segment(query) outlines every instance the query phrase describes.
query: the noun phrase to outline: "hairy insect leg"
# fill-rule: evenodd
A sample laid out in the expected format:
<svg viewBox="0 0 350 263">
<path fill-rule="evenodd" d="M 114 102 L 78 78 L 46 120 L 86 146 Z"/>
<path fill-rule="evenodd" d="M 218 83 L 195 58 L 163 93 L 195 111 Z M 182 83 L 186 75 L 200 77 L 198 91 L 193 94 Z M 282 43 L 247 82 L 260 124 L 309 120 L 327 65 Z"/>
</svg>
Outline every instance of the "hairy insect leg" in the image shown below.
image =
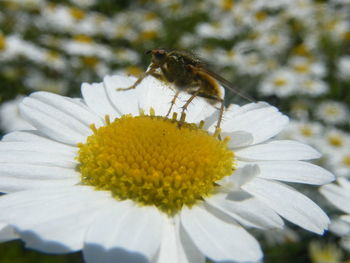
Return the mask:
<svg viewBox="0 0 350 263">
<path fill-rule="evenodd" d="M 198 94 L 199 92 L 200 94 L 200 89 L 199 89 L 193 93 L 192 94 L 191 96 L 182 107 L 182 110 L 180 118 L 179 127 L 181 127 L 185 120 L 186 115 L 185 112 L 190 104 Z"/>
<path fill-rule="evenodd" d="M 152 65 L 149 70 L 145 72 L 136 80 L 132 86 L 125 88 L 119 88 L 115 90 L 119 91 L 123 91 L 127 90 L 134 89 L 143 81 L 143 79 L 150 75 L 153 75 L 155 71 L 157 68 L 157 66 L 154 66 Z"/>
<path fill-rule="evenodd" d="M 172 109 L 175 104 L 176 100 L 178 97 L 180 93 L 180 91 L 176 91 L 176 92 L 173 98 L 172 98 L 170 107 L 166 115 L 167 118 L 170 114 Z"/>
<path fill-rule="evenodd" d="M 222 98 L 220 101 L 221 104 L 220 107 L 219 117 L 216 125 L 215 133 L 214 134 L 218 136 L 219 140 L 221 140 L 221 136 L 220 134 L 221 130 L 220 126 L 222 121 L 225 108 L 224 101 Z"/>
</svg>

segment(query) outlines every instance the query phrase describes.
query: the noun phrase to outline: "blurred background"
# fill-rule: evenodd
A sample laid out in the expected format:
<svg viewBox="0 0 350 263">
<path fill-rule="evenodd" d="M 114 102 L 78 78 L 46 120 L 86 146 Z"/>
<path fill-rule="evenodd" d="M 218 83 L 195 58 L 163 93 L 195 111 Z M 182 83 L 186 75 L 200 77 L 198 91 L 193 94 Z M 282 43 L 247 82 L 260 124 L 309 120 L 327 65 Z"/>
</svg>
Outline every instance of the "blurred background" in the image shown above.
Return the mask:
<svg viewBox="0 0 350 263">
<path fill-rule="evenodd" d="M 201 0 L 133 0 L 66 0 L 59 1 L 37 0 L 0 0 L 0 136 L 15 129 L 31 129 L 30 125 L 20 117 L 18 106 L 23 96 L 39 90 L 48 91 L 68 96 L 80 96 L 81 82 L 101 82 L 106 74 L 125 74 L 137 76 L 144 72 L 151 60 L 145 51 L 155 48 L 178 49 L 189 50 L 204 60 L 211 69 L 233 83 L 237 88 L 256 100 L 262 100 L 276 106 L 291 118 L 290 126 L 281 134 L 281 138 L 298 140 L 312 145 L 323 153 L 323 158 L 316 162 L 342 178 L 350 178 L 350 120 L 349 116 L 350 94 L 350 0 L 317 1 L 313 0 Z M 316 187 L 298 187 L 299 190 L 308 195 L 325 209 L 332 219 L 331 231 L 320 237 L 289 225 L 283 231 L 253 232 L 263 246 L 266 263 L 310 262 L 315 263 L 350 263 L 350 224 L 337 219 L 343 213 L 336 209 L 319 194 Z M 0 244 L 0 262 L 84 262 L 79 253 L 64 256 L 46 255 L 25 249 L 19 240 Z M 226 103 L 249 103 L 227 90 Z"/>
</svg>

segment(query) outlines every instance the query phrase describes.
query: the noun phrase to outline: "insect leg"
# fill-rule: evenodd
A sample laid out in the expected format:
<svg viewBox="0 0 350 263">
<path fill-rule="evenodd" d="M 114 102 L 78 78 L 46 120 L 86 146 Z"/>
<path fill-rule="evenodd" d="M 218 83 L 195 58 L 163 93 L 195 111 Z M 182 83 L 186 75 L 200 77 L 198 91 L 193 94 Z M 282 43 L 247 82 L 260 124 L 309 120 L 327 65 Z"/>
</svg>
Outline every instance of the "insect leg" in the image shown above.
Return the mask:
<svg viewBox="0 0 350 263">
<path fill-rule="evenodd" d="M 166 117 L 168 117 L 176 101 L 176 100 L 180 93 L 180 91 L 176 91 L 176 92 L 172 100 L 171 99 L 171 104 L 169 109 L 166 115 Z"/>
<path fill-rule="evenodd" d="M 221 104 L 220 109 L 219 116 L 216 126 L 215 133 L 213 134 L 217 135 L 220 140 L 221 140 L 221 136 L 220 134 L 221 130 L 220 126 L 222 121 L 225 108 L 224 101 L 222 98 L 220 101 Z"/>
<path fill-rule="evenodd" d="M 136 80 L 132 86 L 125 88 L 119 88 L 115 90 L 119 91 L 123 91 L 127 90 L 134 89 L 143 81 L 143 79 L 150 75 L 154 74 L 155 70 L 159 67 L 155 65 L 151 65 L 149 70 L 145 72 Z"/>
<path fill-rule="evenodd" d="M 191 96 L 182 107 L 182 110 L 180 118 L 179 127 L 181 127 L 185 120 L 186 115 L 185 112 L 187 109 L 189 105 L 198 94 L 201 90 L 199 89 L 194 92 L 193 92 Z"/>
</svg>

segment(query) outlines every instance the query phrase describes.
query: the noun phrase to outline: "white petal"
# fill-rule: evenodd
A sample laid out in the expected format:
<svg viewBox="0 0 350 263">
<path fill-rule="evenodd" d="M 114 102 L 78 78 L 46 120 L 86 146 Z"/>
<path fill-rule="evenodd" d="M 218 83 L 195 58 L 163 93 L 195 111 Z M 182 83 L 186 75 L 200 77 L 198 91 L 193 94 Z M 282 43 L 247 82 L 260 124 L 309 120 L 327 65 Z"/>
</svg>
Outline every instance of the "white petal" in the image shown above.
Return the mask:
<svg viewBox="0 0 350 263">
<path fill-rule="evenodd" d="M 334 180 L 335 178 L 333 174 L 321 167 L 310 163 L 299 161 L 276 161 L 278 162 L 270 161 L 263 162 L 254 162 L 258 165 L 260 172 L 259 177 L 267 179 L 273 179 L 282 181 L 308 184 L 321 185 L 326 184 Z"/>
<path fill-rule="evenodd" d="M 246 104 L 242 106 L 234 105 L 230 105 L 230 106 L 227 113 L 229 118 L 240 114 L 244 114 L 245 113 L 253 110 L 266 108 L 272 106 L 265 102 L 255 102 L 257 103 L 252 103 Z"/>
<path fill-rule="evenodd" d="M 320 207 L 318 206 L 308 198 L 295 190 L 281 183 L 280 183 L 258 178 L 255 179 L 241 187 L 246 191 L 256 197 L 270 207 L 276 212 L 288 220 L 310 231 L 320 234 L 322 234 L 329 224 L 329 220 L 326 214 L 322 211 Z"/>
<path fill-rule="evenodd" d="M 68 186 L 72 186 L 76 185 L 80 182 L 80 178 L 76 177 L 61 179 L 33 179 L 19 178 L 7 176 L 1 176 L 0 188 L 0 192 L 6 193 L 10 193 L 24 190 L 42 188 L 40 189 L 56 188 Z"/>
<path fill-rule="evenodd" d="M 232 132 L 222 132 L 221 135 L 222 138 L 229 137 L 230 139 L 228 143 L 229 148 L 231 149 L 235 149 L 235 148 L 247 146 L 252 144 L 253 142 L 253 138 L 252 134 L 248 133 L 244 131 L 236 131 Z"/>
<path fill-rule="evenodd" d="M 246 148 L 240 149 L 235 152 L 238 159 L 249 161 L 260 160 L 302 160 L 315 159 L 321 157 L 320 153 L 311 147 L 305 144 L 299 142 L 286 140 L 280 140 L 278 141 L 272 141 L 262 144 L 250 146 Z"/>
<path fill-rule="evenodd" d="M 171 105 L 171 101 L 175 95 L 175 91 L 167 85 L 151 76 L 146 78 L 145 78 L 137 88 L 143 91 L 144 91 L 139 101 L 139 106 L 148 114 L 150 108 L 154 108 L 156 115 L 163 115 L 163 116 L 167 114 L 169 110 Z M 178 111 L 179 105 L 181 99 L 179 97 L 172 108 L 172 112 Z M 169 114 L 169 117 L 172 117 L 172 114 Z"/>
<path fill-rule="evenodd" d="M 224 177 L 222 180 L 218 181 L 218 185 L 219 184 L 223 187 L 230 190 L 231 191 L 236 190 L 240 190 L 240 187 L 250 181 L 257 176 L 259 172 L 258 167 L 257 165 L 245 165 L 244 167 L 240 167 L 236 170 L 235 170 L 231 176 Z"/>
<path fill-rule="evenodd" d="M 341 218 L 340 219 L 348 223 L 349 225 L 350 223 L 350 215 L 343 215 L 339 217 Z M 350 229 L 350 224 L 349 227 Z"/>
<path fill-rule="evenodd" d="M 59 143 L 55 141 L 54 141 L 38 131 L 39 130 L 34 130 L 30 131 L 16 131 L 6 134 L 2 139 L 3 142 L 40 142 L 45 143 L 43 142 L 50 143 Z M 69 147 L 68 144 L 67 147 Z"/>
<path fill-rule="evenodd" d="M 27 247 L 50 253 L 65 253 L 75 251 L 82 249 L 87 228 L 91 223 L 100 210 L 105 208 L 113 200 L 108 193 L 101 191 L 96 191 L 88 187 L 79 187 L 78 186 L 44 190 L 28 190 L 4 195 L 0 197 L 0 221 L 7 222 L 15 228 L 20 236 L 25 242 Z"/>
<path fill-rule="evenodd" d="M 77 161 L 70 157 L 65 155 L 52 153 L 31 152 L 29 151 L 11 151 L 7 152 L 0 152 L 0 163 L 15 163 L 30 164 L 46 166 L 53 166 L 65 168 L 75 168 L 77 164 Z"/>
<path fill-rule="evenodd" d="M 54 107 L 58 110 L 73 117 L 78 121 L 86 125 L 87 127 L 93 123 L 100 127 L 103 123 L 101 118 L 94 113 L 83 103 L 81 99 L 74 99 L 66 97 L 52 93 L 46 92 L 34 92 L 30 97 L 37 100 Z"/>
<path fill-rule="evenodd" d="M 192 123 L 198 123 L 202 120 L 204 120 L 218 110 L 204 99 L 200 97 L 196 97 L 188 106 L 188 107 L 185 113 L 186 113 L 186 121 Z M 180 114 L 182 112 L 182 108 L 189 99 L 190 99 L 191 95 L 185 92 L 181 92 L 179 98 L 178 98 L 176 107 L 174 111 L 176 111 Z M 217 118 L 214 122 L 216 126 Z"/>
<path fill-rule="evenodd" d="M 333 219 L 332 218 L 331 223 L 329 227 L 329 230 L 339 236 L 343 236 L 348 235 L 350 234 L 350 224 L 341 219 Z"/>
<path fill-rule="evenodd" d="M 345 178 L 339 177 L 337 180 L 337 181 L 341 187 L 345 188 L 346 189 L 350 190 L 350 182 L 349 180 Z"/>
<path fill-rule="evenodd" d="M 106 93 L 106 91 L 103 83 L 94 83 L 92 84 L 84 83 L 83 82 L 81 91 L 85 102 L 93 111 L 101 117 L 103 118 L 107 115 L 109 115 L 110 119 L 112 120 L 118 117 L 120 117 L 120 115 L 114 107 Z"/>
<path fill-rule="evenodd" d="M 258 243 L 253 237 L 240 226 L 228 223 L 220 219 L 204 209 L 203 207 L 195 206 L 190 209 L 184 208 L 181 213 L 181 223 L 185 230 L 201 252 L 214 261 L 256 261 L 262 258 L 262 253 Z"/>
<path fill-rule="evenodd" d="M 0 168 L 0 178 L 4 176 L 21 179 L 30 179 L 34 180 L 38 179 L 39 180 L 44 179 L 48 180 L 53 179 L 65 179 L 79 177 L 81 174 L 74 169 L 58 167 L 54 166 L 46 166 L 29 164 L 15 163 L 1 163 Z M 2 185 L 2 182 L 0 182 L 0 185 Z"/>
<path fill-rule="evenodd" d="M 114 106 L 120 115 L 131 114 L 135 116 L 139 114 L 139 102 L 142 98 L 141 94 L 142 94 L 146 91 L 142 89 L 141 85 L 134 89 L 122 91 L 117 91 L 118 88 L 127 88 L 133 85 L 137 78 L 115 75 L 117 76 L 106 76 L 103 81 L 106 89 L 107 94 L 111 101 Z"/>
<path fill-rule="evenodd" d="M 262 203 L 257 199 L 252 197 L 237 201 L 233 200 L 224 200 L 220 198 L 215 197 L 207 199 L 206 198 L 206 202 L 214 207 L 227 214 L 231 216 L 236 220 L 245 225 L 249 227 L 263 228 L 282 228 L 284 224 L 282 219 L 271 209 L 267 206 Z"/>
<path fill-rule="evenodd" d="M 161 239 L 162 217 L 156 208 L 150 207 L 141 207 L 137 206 L 131 202 L 126 201 L 122 202 L 117 202 L 109 207 L 98 216 L 89 229 L 87 233 L 83 252 L 86 262 L 98 262 L 105 263 L 118 261 L 121 262 L 148 262 L 154 259 L 159 248 Z"/>
<path fill-rule="evenodd" d="M 288 123 L 288 117 L 280 113 L 275 107 L 270 106 L 251 110 L 238 114 L 234 114 L 234 116 L 226 116 L 222 124 L 222 130 L 226 132 L 243 131 L 249 133 L 253 136 L 253 144 L 256 144 L 265 141 L 278 134 Z"/>
<path fill-rule="evenodd" d="M 158 258 L 156 263 L 190 263 L 194 262 L 203 263 L 205 262 L 205 258 L 203 254 L 197 249 L 187 234 L 180 226 L 177 219 L 171 218 L 164 216 L 164 221 L 162 229 L 162 238 L 161 245 Z"/>
<path fill-rule="evenodd" d="M 19 238 L 18 237 L 18 236 L 12 227 L 7 224 L 3 223 L 0 222 L 0 242 L 5 242 Z"/>
<path fill-rule="evenodd" d="M 88 126 L 79 120 L 74 117 L 75 112 L 67 113 L 62 111 L 54 106 L 45 103 L 35 98 L 27 97 L 23 101 L 20 105 L 20 109 L 22 114 L 25 118 L 28 121 L 35 127 L 49 137 L 55 140 L 72 145 L 75 145 L 80 142 L 84 142 L 86 137 L 93 133 Z M 62 108 L 71 103 L 63 103 L 60 108 Z"/>
<path fill-rule="evenodd" d="M 347 213 L 350 213 L 350 192 L 346 189 L 342 188 L 337 185 L 333 184 L 323 186 L 320 190 L 320 192 L 335 206 L 341 210 Z"/>
<path fill-rule="evenodd" d="M 40 142 L 0 142 L 0 152 L 29 152 L 50 153 L 54 153 L 63 155 L 73 159 L 77 154 L 77 148 L 58 143 L 52 142 L 54 143 Z"/>
</svg>

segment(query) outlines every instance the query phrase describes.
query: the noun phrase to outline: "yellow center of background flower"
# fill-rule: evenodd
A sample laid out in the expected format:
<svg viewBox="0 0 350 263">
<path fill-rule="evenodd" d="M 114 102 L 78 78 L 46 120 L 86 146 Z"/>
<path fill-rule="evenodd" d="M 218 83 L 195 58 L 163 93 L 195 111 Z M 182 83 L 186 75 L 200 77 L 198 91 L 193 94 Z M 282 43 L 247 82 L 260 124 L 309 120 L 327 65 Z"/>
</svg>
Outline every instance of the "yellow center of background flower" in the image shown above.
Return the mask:
<svg viewBox="0 0 350 263">
<path fill-rule="evenodd" d="M 141 114 L 140 116 L 125 115 L 111 122 L 107 121 L 107 125 L 97 129 L 92 126 L 94 134 L 88 137 L 86 143 L 78 145 L 80 149 L 77 157 L 82 178 L 82 182 L 86 185 L 91 185 L 100 190 L 109 190 L 117 200 L 130 199 L 142 205 L 154 205 L 167 214 L 173 214 L 180 210 L 184 205 L 191 207 L 199 200 L 214 193 L 216 186 L 215 182 L 226 176 L 231 175 L 234 170 L 234 153 L 227 148 L 227 140 L 219 140 L 194 124 L 183 123 L 179 129 L 179 122 L 174 119 L 151 115 L 151 116 Z"/>
</svg>

